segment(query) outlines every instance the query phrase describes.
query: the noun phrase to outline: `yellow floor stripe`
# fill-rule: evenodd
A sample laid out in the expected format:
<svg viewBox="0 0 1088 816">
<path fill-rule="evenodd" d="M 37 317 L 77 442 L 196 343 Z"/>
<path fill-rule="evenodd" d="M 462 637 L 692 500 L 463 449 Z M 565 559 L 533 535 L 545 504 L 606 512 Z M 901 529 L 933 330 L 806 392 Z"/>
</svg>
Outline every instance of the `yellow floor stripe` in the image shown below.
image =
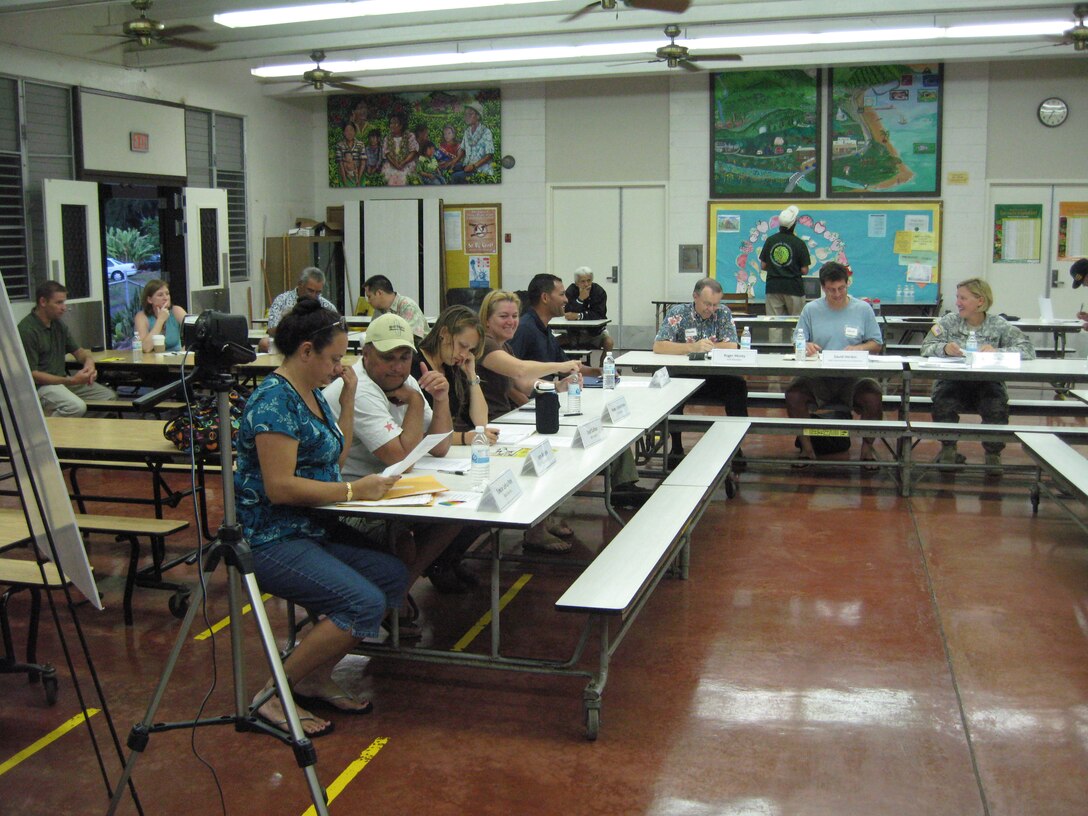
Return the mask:
<svg viewBox="0 0 1088 816">
<path fill-rule="evenodd" d="M 390 738 L 377 738 L 325 789 L 330 805 L 354 778 L 377 754 L 388 742 Z M 312 804 L 302 816 L 316 816 L 316 808 Z"/>
<path fill-rule="evenodd" d="M 25 749 L 17 753 L 0 765 L 0 776 L 15 767 L 23 761 L 29 758 L 84 722 L 86 718 L 84 714 L 80 713 L 63 724 Z M 87 710 L 87 717 L 96 715 L 101 710 L 92 708 Z"/>
<path fill-rule="evenodd" d="M 194 640 L 205 640 L 213 634 L 218 632 L 230 624 L 230 617 L 228 616 L 213 625 L 210 629 L 207 629 L 194 636 Z M 248 614 L 251 610 L 251 604 L 245 604 L 242 608 L 242 614 Z M 261 595 L 261 600 L 266 603 L 272 596 L 267 593 Z"/>
<path fill-rule="evenodd" d="M 454 652 L 461 651 L 468 647 L 474 639 L 491 624 L 491 613 L 489 609 L 477 622 L 452 648 Z M 520 591 L 531 578 L 532 574 L 523 574 L 500 599 L 500 612 Z"/>
</svg>

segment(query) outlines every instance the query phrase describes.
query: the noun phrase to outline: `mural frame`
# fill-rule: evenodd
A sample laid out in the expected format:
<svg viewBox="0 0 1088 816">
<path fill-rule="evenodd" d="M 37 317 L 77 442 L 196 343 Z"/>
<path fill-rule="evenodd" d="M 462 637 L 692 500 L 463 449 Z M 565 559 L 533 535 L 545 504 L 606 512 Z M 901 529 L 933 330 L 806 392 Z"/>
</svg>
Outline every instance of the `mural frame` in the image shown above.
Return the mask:
<svg viewBox="0 0 1088 816">
<path fill-rule="evenodd" d="M 710 173 L 710 199 L 810 198 L 820 198 L 822 186 L 822 165 L 821 136 L 823 71 L 819 69 L 783 69 L 720 72 L 710 74 Z M 763 161 L 764 150 L 779 151 L 768 156 L 785 167 L 801 162 L 779 187 L 774 186 L 777 181 L 760 180 L 755 174 L 737 174 L 734 181 L 722 177 L 723 166 L 741 169 L 724 161 L 727 155 L 744 155 L 749 162 Z M 734 122 L 739 115 L 747 130 L 756 129 L 738 143 L 739 132 L 730 137 L 731 129 L 725 118 L 724 99 L 733 96 L 738 108 L 729 112 Z M 792 103 L 786 107 L 767 109 L 767 100 L 773 89 L 773 94 Z M 794 186 L 807 177 L 812 190 Z M 793 115 L 786 131 L 774 132 L 787 124 L 782 117 Z M 761 133 L 758 128 L 773 126 L 774 130 Z M 753 152 L 744 154 L 745 145 Z M 792 145 L 787 142 L 791 139 L 798 140 Z M 798 177 L 800 170 L 807 171 Z"/>
<path fill-rule="evenodd" d="M 828 199 L 885 198 L 931 198 L 941 196 L 941 185 L 944 64 L 938 62 L 913 65 L 899 64 L 830 68 L 828 74 L 827 138 L 825 164 L 828 169 Z M 873 161 L 880 164 L 874 171 L 886 174 L 879 182 L 859 187 L 848 177 L 857 164 L 851 163 L 875 147 Z M 870 139 L 864 151 L 847 153 L 858 142 L 857 137 L 873 126 L 874 122 L 883 128 L 880 142 Z M 913 148 L 907 155 L 917 158 L 909 162 L 903 159 L 905 142 Z M 932 164 L 925 159 L 932 154 Z M 894 168 L 895 176 L 887 176 Z"/>
<path fill-rule="evenodd" d="M 380 92 L 364 94 L 334 94 L 327 98 L 326 114 L 328 147 L 327 172 L 329 187 L 337 189 L 410 186 L 443 186 L 470 184 L 500 184 L 502 180 L 501 147 L 501 90 L 495 88 L 475 90 L 410 92 Z M 486 163 L 474 162 L 465 153 L 466 133 L 470 130 L 469 119 L 474 113 L 479 121 L 472 129 L 476 150 L 492 157 Z M 436 147 L 426 162 L 419 155 L 419 136 L 423 127 L 427 130 L 426 139 Z M 443 137 L 447 127 L 453 128 L 457 151 Z M 393 120 L 399 120 L 401 128 L 395 135 L 393 131 Z"/>
</svg>

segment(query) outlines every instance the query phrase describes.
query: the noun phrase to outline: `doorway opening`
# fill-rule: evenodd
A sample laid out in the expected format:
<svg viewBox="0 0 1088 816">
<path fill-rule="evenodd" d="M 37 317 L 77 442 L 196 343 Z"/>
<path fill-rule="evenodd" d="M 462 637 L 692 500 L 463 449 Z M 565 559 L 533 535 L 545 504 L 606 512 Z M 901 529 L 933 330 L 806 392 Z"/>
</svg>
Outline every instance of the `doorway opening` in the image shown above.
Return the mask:
<svg viewBox="0 0 1088 816">
<path fill-rule="evenodd" d="M 135 315 L 142 306 L 144 287 L 153 280 L 164 280 L 170 288 L 172 302 L 187 308 L 184 269 L 184 246 L 180 235 L 181 213 L 180 208 L 181 188 L 128 182 L 124 183 L 99 183 L 99 190 L 105 277 L 106 345 L 112 349 L 131 349 L 133 340 Z"/>
</svg>

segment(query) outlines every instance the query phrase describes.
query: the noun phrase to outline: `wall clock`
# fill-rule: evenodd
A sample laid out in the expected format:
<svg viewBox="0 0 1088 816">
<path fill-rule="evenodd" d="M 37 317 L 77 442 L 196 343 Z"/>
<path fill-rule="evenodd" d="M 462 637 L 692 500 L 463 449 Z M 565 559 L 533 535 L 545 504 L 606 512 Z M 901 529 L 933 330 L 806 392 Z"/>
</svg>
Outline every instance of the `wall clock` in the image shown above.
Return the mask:
<svg viewBox="0 0 1088 816">
<path fill-rule="evenodd" d="M 1037 114 L 1040 122 L 1047 127 L 1057 127 L 1064 123 L 1068 116 L 1068 105 L 1062 99 L 1055 97 L 1051 97 L 1041 102 L 1038 108 Z"/>
</svg>

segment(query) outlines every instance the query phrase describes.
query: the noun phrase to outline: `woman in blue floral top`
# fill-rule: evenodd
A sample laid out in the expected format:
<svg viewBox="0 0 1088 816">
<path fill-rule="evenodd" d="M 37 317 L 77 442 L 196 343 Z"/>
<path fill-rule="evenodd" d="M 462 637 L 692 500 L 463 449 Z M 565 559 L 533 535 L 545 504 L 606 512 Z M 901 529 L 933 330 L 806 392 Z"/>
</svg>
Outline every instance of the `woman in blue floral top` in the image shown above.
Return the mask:
<svg viewBox="0 0 1088 816">
<path fill-rule="evenodd" d="M 237 439 L 238 454 L 235 481 L 238 516 L 253 553 L 255 575 L 261 589 L 318 613 L 322 618 L 282 664 L 298 704 L 319 704 L 356 715 L 372 710 L 371 702 L 355 698 L 333 682 L 331 670 L 362 638 L 376 636 L 386 611 L 399 605 L 406 587 L 406 568 L 395 556 L 329 537 L 326 521 L 305 509 L 351 499 L 379 499 L 397 478 L 372 475 L 350 482 L 341 481 L 340 468 L 350 445 L 356 383 L 355 373 L 340 362 L 347 349 L 346 324 L 336 311 L 322 307 L 318 300 L 302 299 L 280 324 L 275 338 L 285 360 L 254 392 L 247 404 Z M 256 710 L 256 717 L 286 732 L 286 717 L 279 698 L 273 695 Z M 347 427 L 339 426 L 320 390 L 340 376 L 346 381 L 340 397 L 340 416 Z M 298 708 L 304 731 L 312 738 L 331 732 L 333 724 Z"/>
</svg>

